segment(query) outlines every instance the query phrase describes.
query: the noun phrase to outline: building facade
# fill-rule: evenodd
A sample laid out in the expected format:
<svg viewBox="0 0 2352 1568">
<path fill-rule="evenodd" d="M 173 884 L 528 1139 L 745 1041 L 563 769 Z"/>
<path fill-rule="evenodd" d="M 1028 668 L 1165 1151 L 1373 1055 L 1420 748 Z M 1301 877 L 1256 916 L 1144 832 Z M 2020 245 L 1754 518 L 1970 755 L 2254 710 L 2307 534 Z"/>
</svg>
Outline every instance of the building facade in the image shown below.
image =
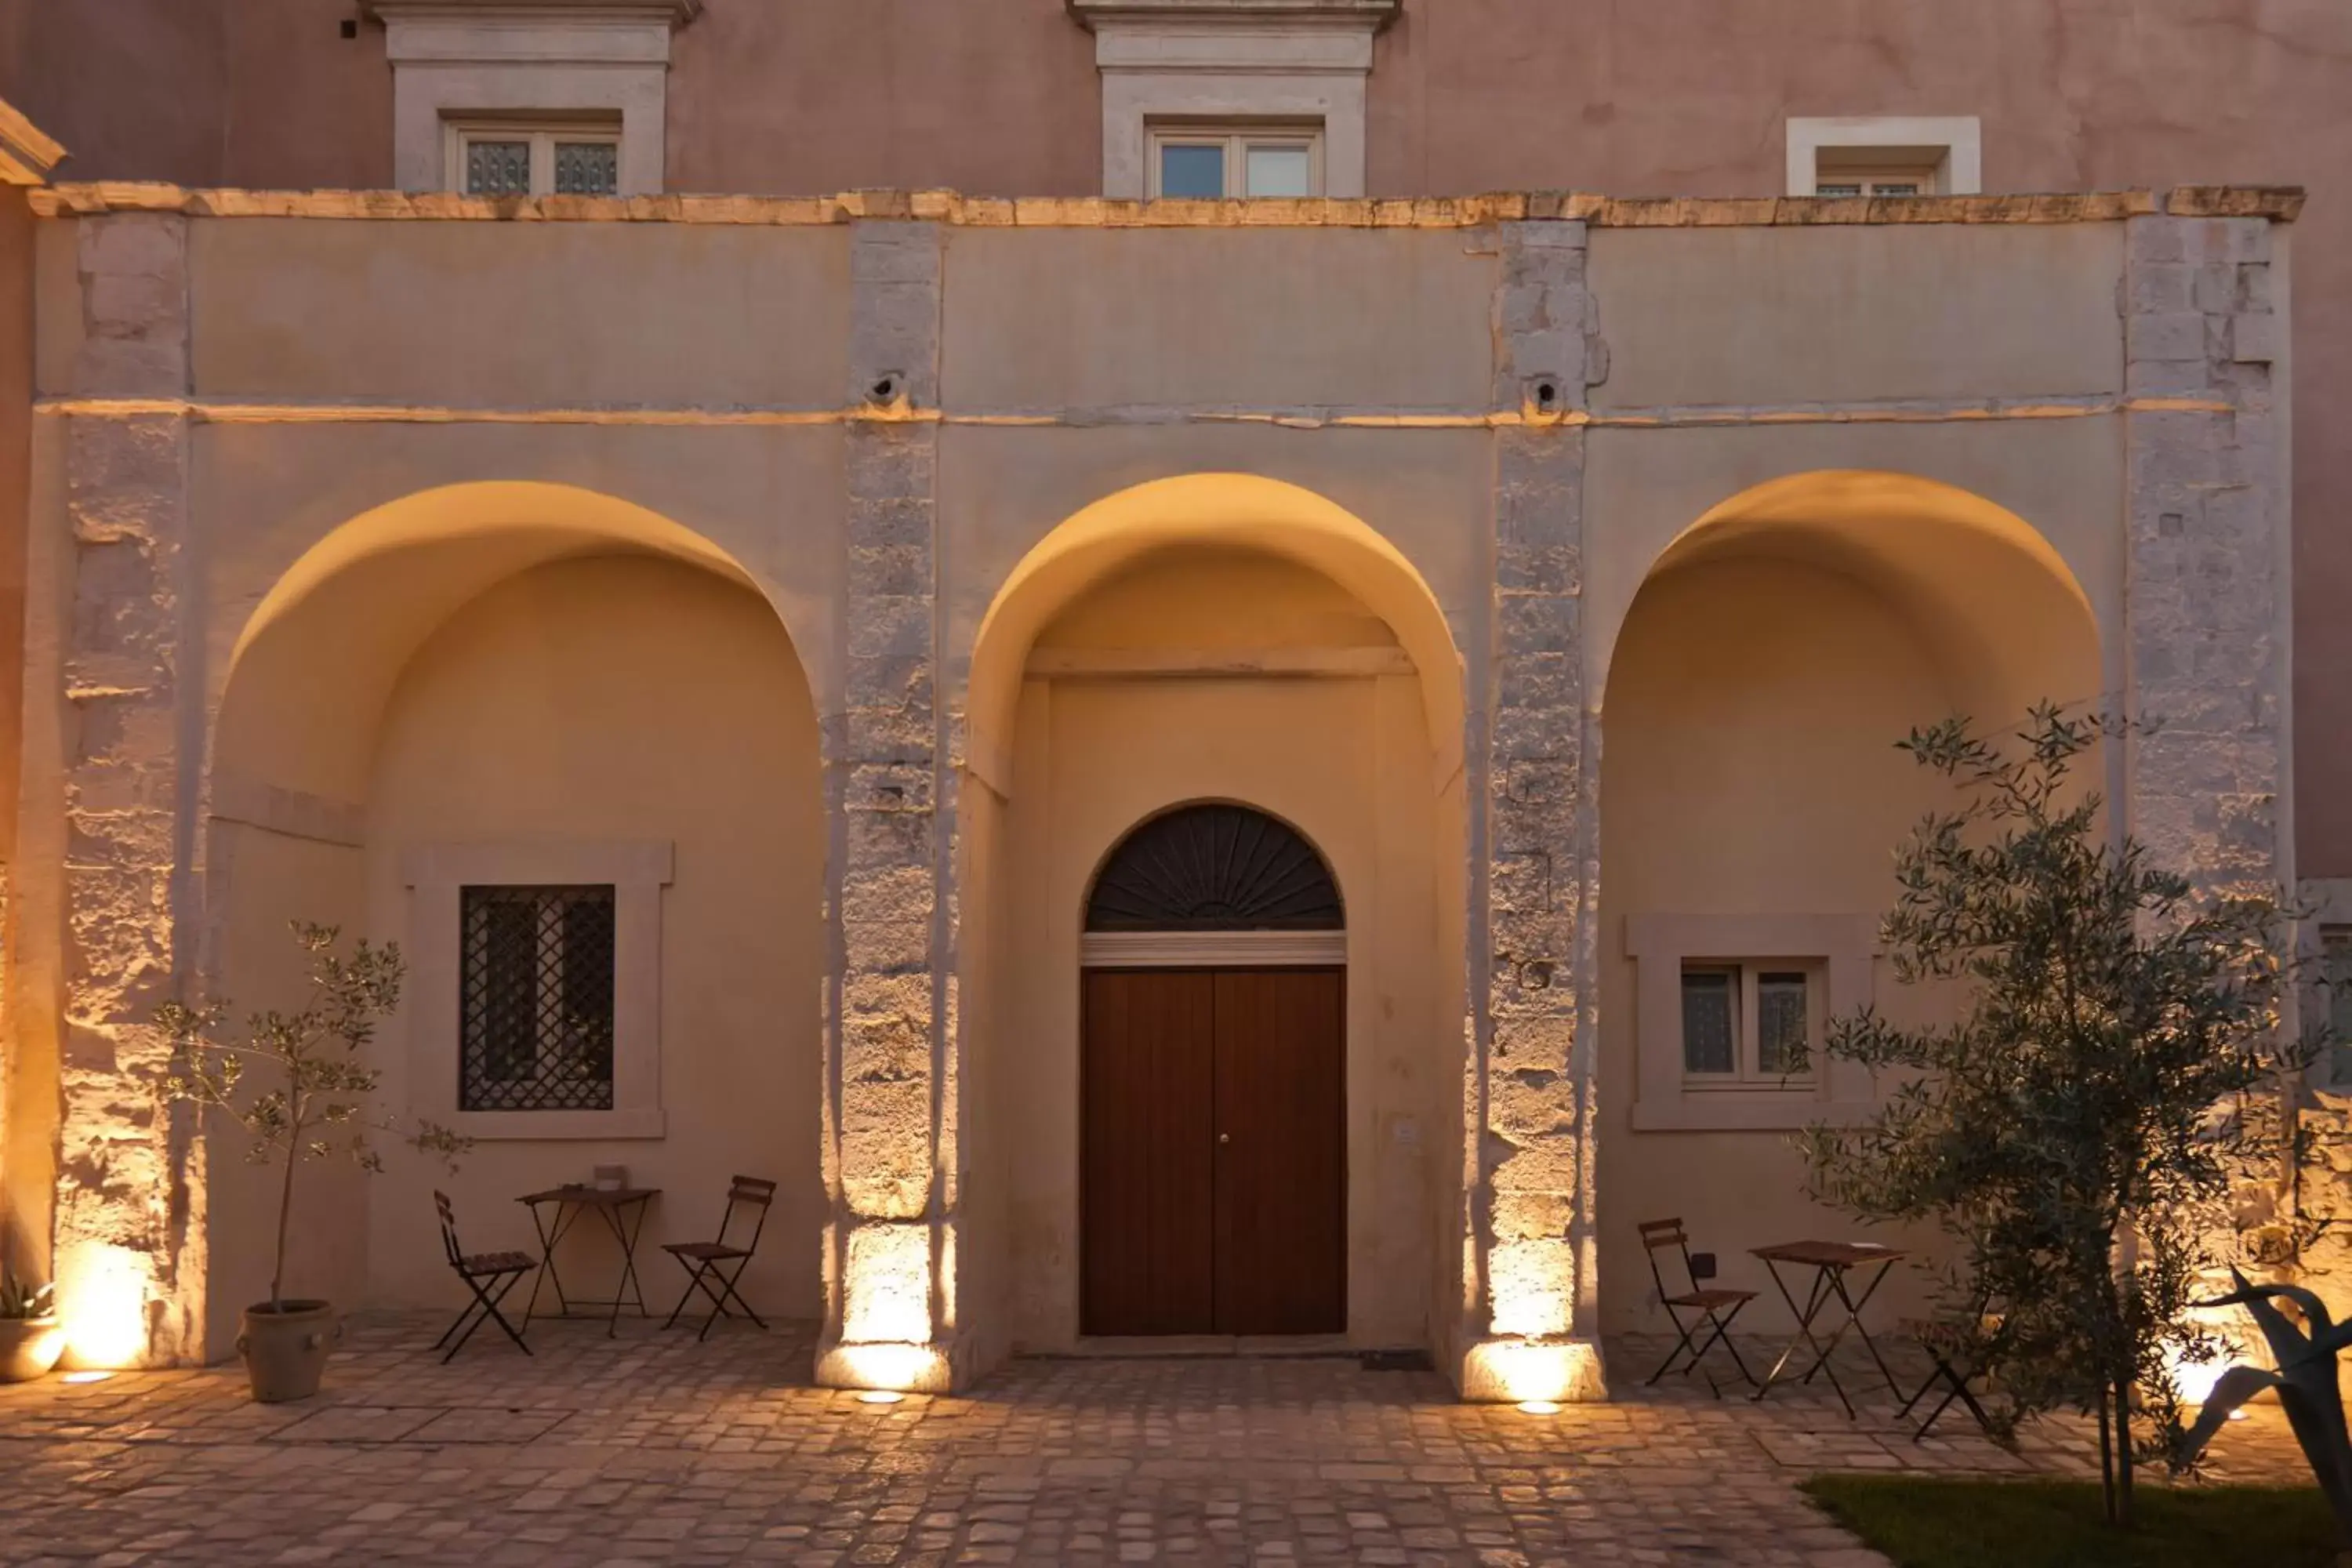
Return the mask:
<svg viewBox="0 0 2352 1568">
<path fill-rule="evenodd" d="M 700 1237 L 737 1171 L 782 1184 L 746 1294 L 825 1323 L 819 1375 L 847 1385 L 949 1387 L 1017 1352 L 1167 1333 L 1429 1350 L 1471 1398 L 1596 1395 L 1603 1336 L 1656 1321 L 1635 1222 L 1679 1213 L 1726 1258 L 1821 1226 L 1786 1134 L 1870 1107 L 1874 1088 L 1814 1049 L 1832 1011 L 1923 1008 L 1873 957 L 1891 846 L 1937 796 L 1891 742 L 1955 710 L 2002 723 L 2047 698 L 2163 721 L 2102 760 L 2116 820 L 2215 886 L 2332 875 L 2337 824 L 2306 810 L 2335 696 L 2296 699 L 2291 668 L 2329 649 L 2294 598 L 2326 575 L 2333 456 L 2299 442 L 2288 386 L 2338 374 L 2334 261 L 2284 181 L 2320 135 L 2331 14 L 2203 4 L 2121 8 L 2136 59 L 2189 56 L 2278 130 L 2139 131 L 2136 67 L 2066 50 L 2031 92 L 1991 59 L 2060 28 L 2056 6 L 2015 5 L 2015 33 L 1833 33 L 1871 71 L 1816 69 L 1811 6 L 1700 5 L 1674 73 L 1640 39 L 1666 19 L 1497 0 L 1023 0 L 975 5 L 252 1 L 233 5 L 0 7 L 0 89 L 75 155 L 14 128 L 0 447 L 22 679 L 10 683 L 5 1211 L 11 1255 L 56 1276 L 87 1361 L 222 1355 L 266 1263 L 272 1194 L 219 1133 L 155 1103 L 154 1003 L 195 994 L 278 1005 L 295 982 L 289 919 L 401 942 L 412 975 L 382 1050 L 386 1107 L 473 1136 L 462 1169 L 320 1180 L 296 1217 L 299 1288 L 354 1304 L 442 1300 L 429 1189 L 493 1232 L 515 1194 L 616 1163 L 661 1192 L 653 1235 Z M 1664 188 L 1659 199 L 1470 191 Z"/>
</svg>

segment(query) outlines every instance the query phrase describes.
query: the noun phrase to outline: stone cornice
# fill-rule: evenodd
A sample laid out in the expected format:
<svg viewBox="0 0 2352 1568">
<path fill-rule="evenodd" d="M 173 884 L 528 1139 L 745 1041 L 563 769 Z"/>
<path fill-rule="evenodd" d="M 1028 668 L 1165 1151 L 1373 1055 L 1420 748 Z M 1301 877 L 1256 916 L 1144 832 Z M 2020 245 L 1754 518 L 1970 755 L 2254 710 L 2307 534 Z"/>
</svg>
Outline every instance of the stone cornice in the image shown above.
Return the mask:
<svg viewBox="0 0 2352 1568">
<path fill-rule="evenodd" d="M 2292 223 L 2303 209 L 2304 191 L 2293 186 L 2183 186 L 2169 191 L 1910 197 L 1617 198 L 1585 193 L 1500 193 L 1456 197 L 1140 202 L 1084 197 L 976 197 L 948 191 L 863 191 L 817 197 L 666 195 L 621 197 L 470 197 L 435 192 L 205 190 L 154 183 L 60 184 L 28 195 L 35 213 L 52 217 L 144 211 L 202 216 L 441 221 L 650 222 L 777 226 L 820 226 L 866 219 L 925 220 L 974 227 L 1187 228 L 1309 227 L 1464 229 L 1517 221 L 1579 221 L 1611 228 L 1961 225 L 2042 225 L 2117 221 L 2143 216 L 2252 217 Z"/>
<path fill-rule="evenodd" d="M 365 15 L 377 21 L 416 18 L 476 20 L 506 17 L 545 19 L 552 14 L 584 20 L 665 21 L 673 28 L 690 23 L 700 14 L 704 0 L 362 0 Z"/>
<path fill-rule="evenodd" d="M 12 106 L 0 100 L 0 181 L 21 185 L 45 184 L 53 167 L 66 155 L 66 150 Z"/>
<path fill-rule="evenodd" d="M 1066 0 L 1072 17 L 1091 29 L 1102 22 L 1171 25 L 1197 24 L 1234 29 L 1255 26 L 1286 27 L 1306 25 L 1337 25 L 1377 30 L 1389 25 L 1402 11 L 1403 0 Z"/>
</svg>

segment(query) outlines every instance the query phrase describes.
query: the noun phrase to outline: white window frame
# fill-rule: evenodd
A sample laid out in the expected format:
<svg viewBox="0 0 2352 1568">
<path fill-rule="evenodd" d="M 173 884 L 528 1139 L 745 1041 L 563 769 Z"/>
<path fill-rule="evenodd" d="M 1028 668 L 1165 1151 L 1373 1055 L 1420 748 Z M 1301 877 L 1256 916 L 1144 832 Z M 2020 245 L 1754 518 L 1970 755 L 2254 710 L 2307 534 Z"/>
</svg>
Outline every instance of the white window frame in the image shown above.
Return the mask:
<svg viewBox="0 0 2352 1568">
<path fill-rule="evenodd" d="M 1870 1069 L 1852 1062 L 1829 1059 L 1822 1048 L 1829 1018 L 1860 1010 L 1873 1001 L 1878 924 L 1875 915 L 1722 915 L 1654 913 L 1626 917 L 1623 945 L 1634 969 L 1635 1101 L 1631 1121 L 1636 1131 L 1785 1131 L 1825 1121 L 1832 1124 L 1860 1121 L 1877 1108 Z M 1808 1029 L 1812 1040 L 1812 1069 L 1804 1079 L 1748 1077 L 1733 1082 L 1685 1072 L 1681 993 L 1685 968 L 1734 968 L 1754 973 L 1800 971 L 1808 973 Z M 1742 984 L 1741 1022 L 1746 1042 L 1755 1039 L 1754 984 Z M 1751 1045 L 1736 1045 L 1745 1060 Z"/>
<path fill-rule="evenodd" d="M 526 141 L 530 145 L 530 195 L 554 195 L 556 143 L 607 144 L 615 148 L 616 188 L 622 128 L 617 120 L 562 121 L 521 118 L 453 117 L 446 121 L 446 188 L 466 194 L 467 150 L 471 142 Z"/>
<path fill-rule="evenodd" d="M 1843 195 L 1879 198 L 1937 195 L 1937 169 L 1931 165 L 1904 169 L 1888 167 L 1852 168 L 1838 167 L 1822 172 L 1836 176 L 1832 179 L 1817 178 L 1815 194 L 1826 196 Z M 1822 187 L 1832 184 L 1855 186 L 1853 191 L 1832 191 Z M 1911 189 L 1893 190 L 1885 187 L 1907 184 Z"/>
<path fill-rule="evenodd" d="M 668 841 L 547 842 L 432 844 L 410 849 L 402 858 L 403 877 L 411 892 L 407 924 L 411 982 L 401 1021 L 406 1032 L 409 1113 L 478 1140 L 659 1139 L 667 1132 L 661 1097 L 661 889 L 673 881 L 674 848 Z M 614 1094 L 612 1110 L 465 1111 L 458 1109 L 461 1043 L 462 889 L 468 886 L 604 886 L 614 888 Z"/>
<path fill-rule="evenodd" d="M 1742 1090 L 1812 1095 L 1823 1055 L 1826 984 L 1825 963 L 1820 959 L 1724 958 L 1693 957 L 1680 965 L 1683 977 L 1695 973 L 1728 973 L 1734 989 L 1733 1068 L 1727 1073 L 1696 1072 L 1688 1067 L 1686 1044 L 1683 1058 L 1683 1089 L 1690 1094 Z M 1764 975 L 1795 973 L 1803 979 L 1806 995 L 1806 1068 L 1797 1073 L 1769 1073 L 1760 1064 L 1760 1003 Z M 1677 1005 L 1677 1038 L 1683 1037 L 1683 1021 Z"/>
<path fill-rule="evenodd" d="M 1324 195 L 1324 128 L 1319 121 L 1271 121 L 1256 123 L 1204 123 L 1177 121 L 1153 121 L 1146 125 L 1147 199 L 1162 198 L 1162 150 L 1171 146 L 1219 146 L 1223 152 L 1223 189 L 1226 198 L 1256 196 L 1246 189 L 1248 152 L 1254 147 L 1303 148 L 1308 154 L 1308 198 Z"/>
<path fill-rule="evenodd" d="M 1862 116 L 1853 117 L 1790 118 L 1786 122 L 1786 193 L 1797 196 L 1814 195 L 1825 174 L 1834 183 L 1854 183 L 1855 175 L 1884 180 L 1923 180 L 1922 195 L 1979 195 L 1982 189 L 1981 123 L 1976 116 Z"/>
</svg>

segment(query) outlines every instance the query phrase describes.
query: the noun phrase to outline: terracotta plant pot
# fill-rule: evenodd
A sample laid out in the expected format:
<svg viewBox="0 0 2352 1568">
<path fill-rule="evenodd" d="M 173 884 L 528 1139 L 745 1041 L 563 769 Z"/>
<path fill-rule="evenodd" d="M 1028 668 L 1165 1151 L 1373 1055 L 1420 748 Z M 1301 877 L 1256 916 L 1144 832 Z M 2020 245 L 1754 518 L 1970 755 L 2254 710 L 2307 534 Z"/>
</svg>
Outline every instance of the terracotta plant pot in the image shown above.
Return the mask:
<svg viewBox="0 0 2352 1568">
<path fill-rule="evenodd" d="M 289 1403 L 316 1394 L 334 1342 L 341 1338 L 341 1325 L 331 1304 L 320 1300 L 288 1300 L 277 1305 L 260 1303 L 246 1310 L 237 1346 L 245 1360 L 253 1397 L 257 1403 Z"/>
<path fill-rule="evenodd" d="M 65 1338 L 58 1321 L 54 1314 L 26 1319 L 0 1319 L 0 1382 L 29 1381 L 45 1375 L 53 1368 L 63 1352 Z"/>
</svg>

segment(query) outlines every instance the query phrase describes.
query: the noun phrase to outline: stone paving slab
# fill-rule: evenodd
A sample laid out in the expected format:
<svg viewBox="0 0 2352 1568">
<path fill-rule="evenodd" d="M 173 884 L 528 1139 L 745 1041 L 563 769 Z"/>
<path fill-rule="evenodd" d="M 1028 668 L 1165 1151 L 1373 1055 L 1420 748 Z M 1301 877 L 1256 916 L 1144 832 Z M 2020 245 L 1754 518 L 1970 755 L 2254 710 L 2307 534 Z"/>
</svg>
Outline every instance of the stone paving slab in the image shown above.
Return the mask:
<svg viewBox="0 0 2352 1568">
<path fill-rule="evenodd" d="M 1819 1469 L 2084 1473 L 2088 1435 L 2060 1422 L 2030 1433 L 2013 1454 L 1954 1424 L 1914 1444 L 1881 1385 L 1853 1421 L 1823 1391 L 1780 1388 L 1762 1405 L 1679 1380 L 1645 1391 L 1633 1381 L 1664 1350 L 1639 1341 L 1612 1349 L 1621 1401 L 1542 1415 L 1456 1403 L 1433 1372 L 1369 1369 L 1349 1357 L 1019 1361 L 967 1396 L 873 1405 L 813 1386 L 809 1326 L 716 1332 L 708 1342 L 634 1321 L 609 1341 L 599 1325 L 534 1324 L 531 1357 L 485 1342 L 445 1368 L 428 1349 L 439 1322 L 405 1316 L 356 1321 L 319 1399 L 291 1406 L 254 1406 L 235 1367 L 0 1387 L 0 1564 L 55 1563 L 918 1564 L 1434 1565 L 1757 1564 L 1768 1568 L 1867 1568 L 1882 1563 L 1807 1504 L 1794 1483 Z M 2225 1479 L 2300 1479 L 2284 1425 L 2268 1411 L 2225 1432 L 2214 1468 Z"/>
</svg>

